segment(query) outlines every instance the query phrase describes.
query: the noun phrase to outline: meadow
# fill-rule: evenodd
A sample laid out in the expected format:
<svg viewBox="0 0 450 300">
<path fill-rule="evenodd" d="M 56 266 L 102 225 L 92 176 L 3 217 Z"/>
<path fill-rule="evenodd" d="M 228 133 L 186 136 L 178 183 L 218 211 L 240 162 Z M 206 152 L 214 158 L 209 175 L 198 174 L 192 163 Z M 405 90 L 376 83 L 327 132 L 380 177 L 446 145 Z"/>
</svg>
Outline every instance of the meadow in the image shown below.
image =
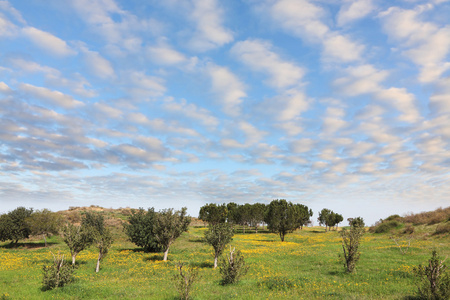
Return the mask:
<svg viewBox="0 0 450 300">
<path fill-rule="evenodd" d="M 174 286 L 173 278 L 176 273 L 176 264 L 180 261 L 198 270 L 200 276 L 192 292 L 193 299 L 414 299 L 416 288 L 413 267 L 426 263 L 435 248 L 442 258 L 450 255 L 449 235 L 432 235 L 435 226 L 417 226 L 409 248 L 407 236 L 399 237 L 397 246 L 388 234 L 367 233 L 363 236 L 360 249 L 361 255 L 354 274 L 346 274 L 340 256 L 342 252 L 341 238 L 338 231 L 325 232 L 324 227 L 308 227 L 287 235 L 285 242 L 281 242 L 278 235 L 261 230 L 257 234 L 248 230 L 244 234 L 238 230 L 230 244 L 244 254 L 249 271 L 238 284 L 226 286 L 220 285 L 220 273 L 213 268 L 213 249 L 201 241 L 206 228 L 202 226 L 192 226 L 171 246 L 168 262 L 162 262 L 163 253 L 146 253 L 127 240 L 122 230 L 116 230 L 114 243 L 109 253 L 102 262 L 100 272 L 94 273 L 97 255 L 95 246 L 77 255 L 77 268 L 74 282 L 62 288 L 42 292 L 42 268 L 44 264 L 50 264 L 53 259 L 51 252 L 64 254 L 70 262 L 70 251 L 57 235 L 49 239 L 49 247 L 45 248 L 41 240 L 26 240 L 16 248 L 10 248 L 8 243 L 0 243 L 0 299 L 178 299 L 178 294 Z"/>
</svg>

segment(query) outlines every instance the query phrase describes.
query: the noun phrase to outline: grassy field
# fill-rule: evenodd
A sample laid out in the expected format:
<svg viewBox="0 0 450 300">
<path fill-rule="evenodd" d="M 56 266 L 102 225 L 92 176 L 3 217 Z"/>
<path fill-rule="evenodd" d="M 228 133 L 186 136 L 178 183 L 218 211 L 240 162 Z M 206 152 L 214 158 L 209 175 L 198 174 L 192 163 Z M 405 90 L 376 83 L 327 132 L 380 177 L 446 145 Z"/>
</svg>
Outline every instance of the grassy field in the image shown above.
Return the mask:
<svg viewBox="0 0 450 300">
<path fill-rule="evenodd" d="M 94 273 L 97 254 L 95 246 L 77 255 L 76 281 L 65 287 L 49 291 L 42 291 L 42 266 L 52 261 L 51 251 L 56 254 L 59 250 L 70 261 L 69 250 L 59 237 L 50 237 L 50 247 L 44 248 L 41 240 L 28 241 L 17 248 L 9 248 L 7 243 L 0 243 L 0 298 L 7 299 L 133 299 L 177 299 L 178 295 L 172 279 L 176 272 L 176 263 L 180 261 L 198 269 L 200 277 L 192 293 L 194 299 L 409 299 L 413 299 L 415 289 L 413 267 L 427 262 L 435 248 L 442 257 L 450 255 L 450 235 L 434 236 L 429 233 L 433 231 L 433 226 L 418 226 L 407 254 L 402 254 L 398 246 L 389 238 L 389 234 L 378 234 L 366 233 L 361 244 L 361 257 L 354 274 L 347 274 L 338 255 L 342 253 L 341 238 L 337 231 L 325 232 L 323 227 L 304 228 L 286 236 L 286 241 L 282 243 L 277 235 L 267 232 L 236 234 L 231 245 L 242 252 L 250 268 L 248 273 L 237 285 L 221 286 L 219 271 L 213 269 L 213 248 L 202 242 L 204 227 L 191 226 L 189 232 L 183 234 L 171 248 L 168 262 L 162 262 L 163 253 L 145 253 L 128 241 L 120 230 L 116 230 L 116 240 L 110 252 L 102 262 L 100 272 Z M 407 241 L 405 237 L 397 242 L 406 250 Z"/>
</svg>

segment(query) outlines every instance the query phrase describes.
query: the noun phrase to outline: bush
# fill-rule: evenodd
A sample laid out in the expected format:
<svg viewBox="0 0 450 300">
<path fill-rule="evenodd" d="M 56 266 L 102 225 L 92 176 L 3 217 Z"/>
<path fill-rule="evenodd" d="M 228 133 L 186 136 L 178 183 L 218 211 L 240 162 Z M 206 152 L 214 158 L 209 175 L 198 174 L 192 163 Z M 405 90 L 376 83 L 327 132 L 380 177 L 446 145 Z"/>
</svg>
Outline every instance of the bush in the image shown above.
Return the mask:
<svg viewBox="0 0 450 300">
<path fill-rule="evenodd" d="M 191 268 L 184 272 L 183 273 L 183 269 L 182 269 L 184 265 L 180 262 L 177 264 L 177 268 L 178 272 L 173 278 L 174 284 L 175 282 L 175 287 L 179 293 L 180 297 L 180 299 L 186 300 L 190 299 L 190 293 L 193 285 L 196 280 L 197 280 L 198 276 L 198 270 L 196 269 Z"/>
<path fill-rule="evenodd" d="M 450 224 L 447 223 L 447 224 L 438 225 L 435 230 L 434 234 L 439 235 L 437 234 L 442 234 L 449 233 L 450 231 Z"/>
<path fill-rule="evenodd" d="M 437 254 L 438 253 L 434 250 L 430 259 L 427 266 L 420 265 L 413 269 L 415 273 L 419 279 L 417 284 L 418 288 L 417 292 L 420 299 L 431 299 L 435 300 L 446 299 L 450 299 L 450 276 L 447 271 L 447 268 L 443 261 L 441 261 Z"/>
<path fill-rule="evenodd" d="M 385 221 L 375 227 L 373 230 L 374 233 L 384 233 L 388 232 L 392 229 L 400 226 L 402 224 L 395 220 L 390 220 L 392 221 Z"/>
<path fill-rule="evenodd" d="M 64 259 L 64 255 L 60 257 L 58 253 L 58 258 L 53 255 L 54 259 L 53 265 L 47 266 L 43 265 L 43 290 L 50 290 L 59 287 L 61 287 L 73 281 L 74 268 L 71 264 L 67 263 Z"/>
<path fill-rule="evenodd" d="M 221 284 L 223 285 L 237 283 L 241 277 L 245 275 L 248 271 L 249 267 L 245 265 L 245 261 L 240 251 L 235 252 L 235 248 L 231 249 L 230 245 L 230 254 L 223 257 L 219 265 L 219 270 L 222 276 Z"/>
<path fill-rule="evenodd" d="M 340 233 L 342 237 L 342 246 L 344 253 L 344 265 L 346 272 L 351 273 L 353 272 L 356 265 L 356 263 L 359 259 L 360 254 L 358 251 L 360 240 L 362 236 L 365 232 L 364 228 L 359 226 L 350 226 L 352 227 L 348 230 L 344 228 Z"/>
</svg>

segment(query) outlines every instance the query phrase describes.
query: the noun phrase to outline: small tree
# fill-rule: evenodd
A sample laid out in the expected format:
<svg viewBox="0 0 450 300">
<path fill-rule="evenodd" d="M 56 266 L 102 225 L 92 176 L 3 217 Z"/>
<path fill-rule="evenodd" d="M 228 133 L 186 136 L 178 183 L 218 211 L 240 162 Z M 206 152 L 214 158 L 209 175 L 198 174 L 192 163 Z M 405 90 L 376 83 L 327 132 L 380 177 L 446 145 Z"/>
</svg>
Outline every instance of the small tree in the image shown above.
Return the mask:
<svg viewBox="0 0 450 300">
<path fill-rule="evenodd" d="M 311 223 L 310 219 L 313 215 L 313 211 L 306 206 L 307 205 L 299 204 L 295 204 L 295 206 L 298 211 L 299 220 L 298 221 L 300 225 L 300 228 L 303 229 L 303 227 Z"/>
<path fill-rule="evenodd" d="M 357 261 L 359 260 L 360 254 L 358 251 L 360 240 L 365 231 L 364 227 L 358 226 L 351 226 L 350 229 L 343 229 L 340 233 L 342 237 L 342 244 L 344 255 L 344 267 L 348 273 L 353 273 Z"/>
<path fill-rule="evenodd" d="M 324 208 L 319 214 L 318 220 L 320 224 L 321 225 L 325 225 L 327 231 L 331 229 L 331 227 L 336 226 L 341 222 L 343 221 L 343 216 L 332 211 L 328 209 Z"/>
<path fill-rule="evenodd" d="M 266 212 L 265 221 L 268 225 L 268 229 L 272 232 L 278 233 L 282 241 L 284 241 L 285 236 L 287 233 L 295 231 L 296 229 L 300 227 L 300 217 L 299 212 L 296 208 L 295 205 L 290 202 L 287 202 L 284 198 L 279 200 L 274 200 L 269 204 Z"/>
<path fill-rule="evenodd" d="M 153 232 L 153 228 L 156 218 L 157 213 L 155 212 L 153 208 L 149 208 L 146 212 L 142 207 L 137 211 L 133 210 L 131 215 L 129 219 L 129 224 L 124 224 L 124 230 L 130 241 L 144 249 L 144 252 L 156 252 L 161 250 L 156 239 L 155 238 Z"/>
<path fill-rule="evenodd" d="M 100 262 L 108 252 L 110 247 L 111 247 L 113 240 L 111 233 L 109 229 L 105 227 L 102 232 L 100 235 L 100 233 L 96 233 L 96 235 L 94 239 L 95 240 L 94 244 L 95 244 L 99 251 L 96 267 L 96 271 L 98 274 L 100 266 Z"/>
<path fill-rule="evenodd" d="M 85 226 L 76 226 L 70 223 L 68 223 L 64 228 L 63 226 L 62 235 L 63 241 L 66 243 L 70 250 L 72 258 L 72 265 L 75 265 L 76 257 L 80 252 L 87 248 L 93 243 L 92 234 Z"/>
<path fill-rule="evenodd" d="M 231 241 L 234 234 L 233 228 L 231 224 L 225 223 L 219 223 L 214 225 L 209 225 L 207 230 L 204 235 L 205 237 L 205 241 L 214 248 L 215 257 L 214 258 L 214 267 L 216 269 L 219 256 L 221 255 L 226 245 Z"/>
<path fill-rule="evenodd" d="M 190 293 L 193 285 L 196 280 L 197 280 L 198 276 L 198 270 L 194 268 L 191 268 L 183 272 L 183 266 L 184 266 L 180 261 L 177 265 L 177 273 L 173 278 L 174 284 L 175 282 L 175 287 L 179 293 L 180 297 L 180 299 L 185 300 L 191 299 L 190 298 Z"/>
<path fill-rule="evenodd" d="M 22 239 L 28 238 L 31 233 L 31 229 L 29 225 L 26 220 L 30 217 L 33 211 L 33 208 L 27 209 L 24 207 L 19 207 L 0 217 L 0 240 L 2 241 L 11 240 L 11 244 L 17 245 L 19 240 Z"/>
<path fill-rule="evenodd" d="M 249 268 L 245 263 L 244 257 L 242 255 L 240 251 L 235 253 L 235 248 L 230 248 L 230 253 L 221 259 L 219 266 L 219 270 L 222 276 L 221 284 L 223 285 L 235 283 L 239 281 L 239 279 L 247 273 Z"/>
<path fill-rule="evenodd" d="M 30 218 L 27 218 L 27 222 L 31 229 L 32 235 L 42 235 L 44 239 L 45 247 L 47 247 L 47 242 L 46 238 L 52 234 L 58 234 L 62 223 L 62 219 L 60 215 L 51 211 L 47 209 L 42 209 L 44 210 L 39 210 L 31 214 Z"/>
<path fill-rule="evenodd" d="M 57 257 L 52 253 L 54 259 L 53 264 L 49 266 L 45 265 L 43 267 L 43 290 L 50 290 L 59 287 L 61 287 L 73 281 L 74 267 L 67 263 L 64 259 L 64 255 L 60 256 L 59 253 Z"/>
<path fill-rule="evenodd" d="M 153 228 L 153 233 L 155 238 L 159 245 L 163 248 L 164 254 L 163 260 L 167 261 L 168 252 L 170 247 L 177 238 L 184 232 L 186 232 L 191 221 L 190 217 L 186 215 L 187 208 L 183 207 L 181 211 L 173 211 L 173 209 L 165 209 L 161 211 L 157 214 Z"/>
<path fill-rule="evenodd" d="M 429 261 L 427 266 L 420 265 L 413 269 L 416 274 L 419 278 L 419 280 L 417 284 L 418 288 L 418 295 L 420 299 L 431 299 L 435 300 L 446 299 L 450 299 L 450 276 L 447 270 L 447 266 L 444 264 L 445 260 L 441 260 L 436 251 L 433 249 L 431 258 Z"/>
</svg>

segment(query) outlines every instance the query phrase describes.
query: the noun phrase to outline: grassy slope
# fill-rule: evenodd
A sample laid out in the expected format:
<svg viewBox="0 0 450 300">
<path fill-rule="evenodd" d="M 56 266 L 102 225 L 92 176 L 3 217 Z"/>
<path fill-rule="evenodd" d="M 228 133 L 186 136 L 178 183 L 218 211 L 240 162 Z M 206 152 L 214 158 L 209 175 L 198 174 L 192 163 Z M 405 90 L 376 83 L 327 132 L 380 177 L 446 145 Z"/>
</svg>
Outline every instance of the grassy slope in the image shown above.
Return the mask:
<svg viewBox="0 0 450 300">
<path fill-rule="evenodd" d="M 182 235 L 171 248 L 168 263 L 161 262 L 162 253 L 143 253 L 125 238 L 120 230 L 116 230 L 116 240 L 111 251 L 101 264 L 101 269 L 98 274 L 94 273 L 97 254 L 94 247 L 80 253 L 77 258 L 78 269 L 75 282 L 63 288 L 44 292 L 40 291 L 42 276 L 42 266 L 52 260 L 51 252 L 56 253 L 60 251 L 70 258 L 68 249 L 58 236 L 48 240 L 53 244 L 48 248 L 37 247 L 33 248 L 29 246 L 42 246 L 41 241 L 31 242 L 17 249 L 8 249 L 6 243 L 0 244 L 0 296 L 7 292 L 12 299 L 87 299 L 108 298 L 113 299 L 134 298 L 157 299 L 177 299 L 177 293 L 171 280 L 175 272 L 175 265 L 179 260 L 199 268 L 200 279 L 193 292 L 194 299 L 279 299 L 283 298 L 310 299 L 332 298 L 337 299 L 400 299 L 414 294 L 415 288 L 412 268 L 427 261 L 431 254 L 431 249 L 437 249 L 440 255 L 444 257 L 450 255 L 449 236 L 432 236 L 426 233 L 433 230 L 430 226 L 417 227 L 414 239 L 407 254 L 403 256 L 388 234 L 365 234 L 361 246 L 361 257 L 355 274 L 346 274 L 338 256 L 342 251 L 339 233 L 334 231 L 325 233 L 323 228 L 309 228 L 287 235 L 286 242 L 282 243 L 277 235 L 265 232 L 256 234 L 250 233 L 235 235 L 232 245 L 242 251 L 250 268 L 249 272 L 238 285 L 224 286 L 219 285 L 220 277 L 218 271 L 212 268 L 213 256 L 212 248 L 200 242 L 205 228 L 199 227 L 191 227 L 189 232 Z M 403 237 L 403 246 L 407 242 Z"/>
</svg>

